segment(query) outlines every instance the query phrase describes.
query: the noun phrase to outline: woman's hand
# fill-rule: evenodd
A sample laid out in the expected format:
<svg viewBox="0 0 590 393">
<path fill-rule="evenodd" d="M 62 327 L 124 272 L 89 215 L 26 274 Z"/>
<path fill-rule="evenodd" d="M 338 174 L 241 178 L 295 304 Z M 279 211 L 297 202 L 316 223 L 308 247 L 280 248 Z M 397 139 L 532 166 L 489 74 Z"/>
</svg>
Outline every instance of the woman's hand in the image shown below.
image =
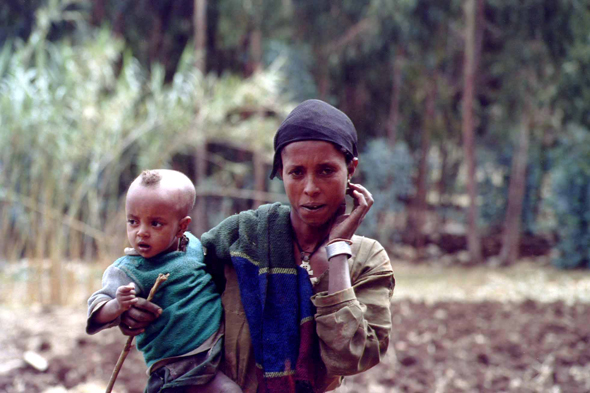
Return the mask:
<svg viewBox="0 0 590 393">
<path fill-rule="evenodd" d="M 354 199 L 354 204 L 353 209 L 350 214 L 344 214 L 346 206 L 342 206 L 340 213 L 336 218 L 329 235 L 330 240 L 338 238 L 350 239 L 355 233 L 367 213 L 370 209 L 374 202 L 372 195 L 368 190 L 359 184 L 349 183 L 349 188 L 346 193 Z"/>
<path fill-rule="evenodd" d="M 162 309 L 154 303 L 149 302 L 145 299 L 141 298 L 137 298 L 137 303 L 134 304 L 132 308 L 125 312 L 121 316 L 121 321 L 119 327 L 123 334 L 129 336 L 135 336 L 143 332 L 145 327 L 151 324 L 155 319 L 159 317 L 162 312 Z"/>
</svg>

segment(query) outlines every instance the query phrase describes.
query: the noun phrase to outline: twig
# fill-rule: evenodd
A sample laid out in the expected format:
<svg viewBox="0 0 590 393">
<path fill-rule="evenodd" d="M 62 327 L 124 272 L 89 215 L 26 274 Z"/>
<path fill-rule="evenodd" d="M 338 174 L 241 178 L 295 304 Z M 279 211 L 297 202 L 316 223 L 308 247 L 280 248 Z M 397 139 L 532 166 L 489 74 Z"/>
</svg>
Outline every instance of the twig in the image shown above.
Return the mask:
<svg viewBox="0 0 590 393">
<path fill-rule="evenodd" d="M 120 355 L 114 370 L 109 381 L 106 391 L 106 393 L 111 393 L 113 387 L 119 372 L 121 368 L 123 363 L 127 356 L 131 348 L 133 342 L 134 336 L 130 336 L 127 340 L 125 345 Z M 159 275 L 150 291 L 146 301 L 151 301 L 153 298 L 161 283 L 167 280 L 169 273 L 167 274 L 159 274 Z"/>
</svg>

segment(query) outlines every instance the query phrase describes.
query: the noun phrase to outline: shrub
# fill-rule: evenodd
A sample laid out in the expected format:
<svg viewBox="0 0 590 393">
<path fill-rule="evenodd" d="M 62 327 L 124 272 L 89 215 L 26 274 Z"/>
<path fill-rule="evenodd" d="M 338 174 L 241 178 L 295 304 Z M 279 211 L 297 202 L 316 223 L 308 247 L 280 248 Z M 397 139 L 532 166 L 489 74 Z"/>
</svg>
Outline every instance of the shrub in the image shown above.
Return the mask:
<svg viewBox="0 0 590 393">
<path fill-rule="evenodd" d="M 400 235 L 393 226 L 393 219 L 395 214 L 405 209 L 404 199 L 408 197 L 413 191 L 413 184 L 412 180 L 414 164 L 413 156 L 404 142 L 399 142 L 392 148 L 385 139 L 378 138 L 369 142 L 365 150 L 361 155 L 361 164 L 359 168 L 363 178 L 363 184 L 372 194 L 375 201 L 373 206 L 362 223 L 359 233 L 375 238 L 384 244 L 394 241 L 398 241 Z"/>
<path fill-rule="evenodd" d="M 552 188 L 551 203 L 555 213 L 558 231 L 558 238 L 557 248 L 559 252 L 557 257 L 553 261 L 554 265 L 560 268 L 590 267 L 590 140 L 589 131 L 578 127 L 569 127 L 568 134 L 562 141 L 562 146 L 555 154 L 555 166 L 551 172 Z"/>
</svg>

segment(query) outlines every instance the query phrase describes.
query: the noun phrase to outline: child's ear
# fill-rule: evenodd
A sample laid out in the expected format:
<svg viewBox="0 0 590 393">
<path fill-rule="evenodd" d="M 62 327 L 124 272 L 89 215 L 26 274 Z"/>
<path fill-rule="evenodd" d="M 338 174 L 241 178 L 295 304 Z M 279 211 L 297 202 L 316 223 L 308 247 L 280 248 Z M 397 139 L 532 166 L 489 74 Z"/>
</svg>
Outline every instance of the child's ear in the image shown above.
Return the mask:
<svg viewBox="0 0 590 393">
<path fill-rule="evenodd" d="M 180 220 L 179 225 L 179 229 L 177 235 L 179 237 L 181 237 L 183 234 L 188 228 L 188 227 L 192 220 L 190 216 L 187 216 Z"/>
</svg>

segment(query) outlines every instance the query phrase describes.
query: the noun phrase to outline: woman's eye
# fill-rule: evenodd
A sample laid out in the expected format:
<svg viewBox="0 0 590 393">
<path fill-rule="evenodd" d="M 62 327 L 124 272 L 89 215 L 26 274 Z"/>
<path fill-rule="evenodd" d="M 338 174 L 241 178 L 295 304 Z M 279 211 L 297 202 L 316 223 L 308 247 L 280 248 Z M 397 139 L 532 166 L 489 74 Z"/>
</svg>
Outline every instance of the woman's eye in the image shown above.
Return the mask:
<svg viewBox="0 0 590 393">
<path fill-rule="evenodd" d="M 303 173 L 303 171 L 299 169 L 295 169 L 291 171 L 290 170 L 290 175 L 295 176 L 301 176 Z"/>
<path fill-rule="evenodd" d="M 331 168 L 323 168 L 320 172 L 320 174 L 325 175 L 329 175 L 334 173 L 334 170 Z"/>
</svg>

